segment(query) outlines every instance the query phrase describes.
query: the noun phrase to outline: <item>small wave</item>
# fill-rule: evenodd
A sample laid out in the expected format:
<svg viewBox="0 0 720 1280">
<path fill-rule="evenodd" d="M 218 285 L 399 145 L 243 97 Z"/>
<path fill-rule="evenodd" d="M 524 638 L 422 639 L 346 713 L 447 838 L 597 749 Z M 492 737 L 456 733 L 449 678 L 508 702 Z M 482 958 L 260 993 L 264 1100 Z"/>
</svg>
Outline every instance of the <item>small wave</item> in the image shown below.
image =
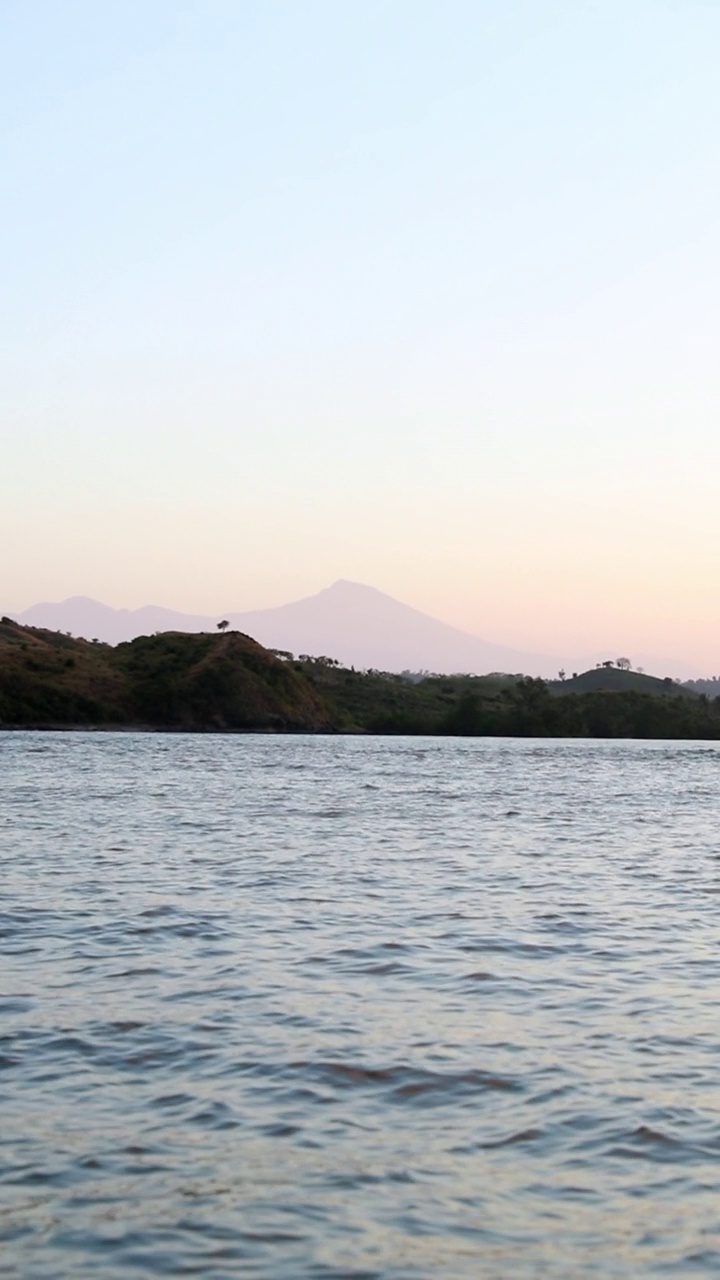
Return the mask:
<svg viewBox="0 0 720 1280">
<path fill-rule="evenodd" d="M 435 1104 L 452 1104 L 470 1095 L 498 1091 L 507 1092 L 521 1088 L 518 1079 L 477 1069 L 444 1072 L 406 1066 L 374 1067 L 356 1064 L 330 1061 L 326 1062 L 297 1062 L 289 1064 L 289 1071 L 303 1074 L 312 1080 L 339 1090 L 367 1087 L 380 1088 L 386 1091 L 389 1099 L 399 1101 L 426 1100 Z"/>
<path fill-rule="evenodd" d="M 161 975 L 163 971 L 159 966 L 139 966 L 110 973 L 109 977 L 114 978 L 128 978 L 154 976 Z"/>
<path fill-rule="evenodd" d="M 452 1148 L 452 1154 L 468 1155 L 478 1151 L 487 1151 L 496 1150 L 537 1141 L 545 1136 L 543 1129 L 530 1127 L 512 1133 L 504 1137 L 466 1144 Z"/>
<path fill-rule="evenodd" d="M 233 1114 L 231 1109 L 226 1103 L 215 1101 L 203 1107 L 189 1118 L 191 1123 L 216 1130 L 227 1130 L 239 1127 L 240 1122 Z"/>
<path fill-rule="evenodd" d="M 12 997 L 0 998 L 0 1015 L 21 1014 L 29 1012 L 32 1008 L 34 1003 L 32 1000 L 20 997 Z"/>
<path fill-rule="evenodd" d="M 630 1159 L 647 1159 L 655 1161 L 672 1161 L 683 1160 L 695 1154 L 696 1149 L 693 1144 L 670 1134 L 642 1123 L 610 1148 L 608 1154 L 612 1157 Z"/>
</svg>

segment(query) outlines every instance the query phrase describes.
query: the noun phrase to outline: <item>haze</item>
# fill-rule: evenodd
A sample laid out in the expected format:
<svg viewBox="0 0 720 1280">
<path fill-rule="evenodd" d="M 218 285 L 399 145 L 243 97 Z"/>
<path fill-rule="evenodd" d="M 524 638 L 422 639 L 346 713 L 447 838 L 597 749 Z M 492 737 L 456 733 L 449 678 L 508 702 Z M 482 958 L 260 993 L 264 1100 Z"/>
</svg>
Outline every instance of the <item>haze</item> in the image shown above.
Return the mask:
<svg viewBox="0 0 720 1280">
<path fill-rule="evenodd" d="M 82 593 L 128 609 L 151 603 L 209 615 L 281 605 L 344 577 L 369 584 L 462 629 L 528 651 L 669 652 L 716 671 L 717 453 L 718 246 L 720 115 L 717 76 L 720 7 L 700 0 L 469 2 L 258 3 L 131 0 L 119 6 L 27 0 L 0 11 L 0 119 L 3 177 L 0 526 L 0 604 L 6 611 Z"/>
</svg>

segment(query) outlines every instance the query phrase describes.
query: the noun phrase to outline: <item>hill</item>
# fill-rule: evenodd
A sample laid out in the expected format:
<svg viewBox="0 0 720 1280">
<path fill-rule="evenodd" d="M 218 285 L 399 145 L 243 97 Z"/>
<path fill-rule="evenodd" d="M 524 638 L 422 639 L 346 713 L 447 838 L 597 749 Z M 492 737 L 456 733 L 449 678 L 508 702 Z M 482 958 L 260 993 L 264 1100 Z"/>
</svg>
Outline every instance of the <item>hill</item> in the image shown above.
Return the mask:
<svg viewBox="0 0 720 1280">
<path fill-rule="evenodd" d="M 683 687 L 693 692 L 713 699 L 720 696 L 720 678 L 717 676 L 702 678 L 695 678 L 683 681 Z"/>
<path fill-rule="evenodd" d="M 247 636 L 238 633 L 193 635 L 170 633 L 137 639 L 114 648 L 40 629 L 22 627 L 6 618 L 0 622 L 0 724 L 59 726 L 79 725 L 157 727 L 184 729 L 315 731 L 332 728 L 331 718 L 323 702 L 303 673 L 276 658 Z"/>
<path fill-rule="evenodd" d="M 660 678 L 636 671 L 601 666 L 564 680 L 549 682 L 551 693 L 567 695 L 574 693 L 609 692 L 632 692 L 664 697 L 676 697 L 680 694 L 690 697 L 696 697 L 694 690 L 686 685 L 680 684 L 668 677 Z"/>
</svg>

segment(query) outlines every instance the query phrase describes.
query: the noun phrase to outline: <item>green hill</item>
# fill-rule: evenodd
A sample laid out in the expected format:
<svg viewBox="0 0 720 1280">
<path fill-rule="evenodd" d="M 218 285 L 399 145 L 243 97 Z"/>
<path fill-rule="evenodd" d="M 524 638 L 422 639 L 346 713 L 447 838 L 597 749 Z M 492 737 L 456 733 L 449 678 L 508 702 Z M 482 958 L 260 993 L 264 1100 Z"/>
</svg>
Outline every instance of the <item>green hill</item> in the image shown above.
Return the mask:
<svg viewBox="0 0 720 1280">
<path fill-rule="evenodd" d="M 674 681 L 669 677 L 661 678 L 635 671 L 603 666 L 589 670 L 565 680 L 548 682 L 548 687 L 553 694 L 589 693 L 594 692 L 633 692 L 664 697 L 675 697 L 681 694 L 691 697 L 695 696 L 694 691 Z"/>
<path fill-rule="evenodd" d="M 0 725 L 124 725 L 186 729 L 314 731 L 332 728 L 329 712 L 305 676 L 242 633 L 212 634 L 165 633 L 112 647 L 40 629 L 24 628 L 4 618 L 0 625 Z"/>
</svg>

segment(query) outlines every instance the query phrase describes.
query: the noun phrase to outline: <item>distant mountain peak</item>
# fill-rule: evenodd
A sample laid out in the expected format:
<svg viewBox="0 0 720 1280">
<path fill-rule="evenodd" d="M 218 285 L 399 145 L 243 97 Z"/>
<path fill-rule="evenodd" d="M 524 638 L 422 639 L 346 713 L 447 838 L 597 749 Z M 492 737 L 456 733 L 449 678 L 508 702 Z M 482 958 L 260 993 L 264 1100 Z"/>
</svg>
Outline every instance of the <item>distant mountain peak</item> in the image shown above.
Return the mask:
<svg viewBox="0 0 720 1280">
<path fill-rule="evenodd" d="M 242 613 L 224 611 L 231 627 L 251 636 L 264 645 L 301 654 L 325 655 L 359 668 L 376 668 L 389 671 L 426 670 L 449 672 L 527 671 L 535 675 L 557 670 L 557 660 L 541 655 L 522 653 L 500 644 L 492 643 L 448 625 L 370 585 L 341 578 L 315 594 L 284 605 Z M 214 632 L 218 616 L 190 615 L 152 605 L 132 610 L 117 610 L 86 597 L 75 597 L 60 603 L 36 605 L 14 617 L 24 624 L 95 637 L 113 644 L 158 631 Z"/>
<path fill-rule="evenodd" d="M 385 596 L 385 593 L 370 585 L 346 579 L 341 578 L 319 592 L 320 595 L 353 595 L 370 594 L 374 596 Z"/>
<path fill-rule="evenodd" d="M 37 604 L 21 613 L 6 612 L 21 624 L 96 638 L 114 644 L 157 632 L 214 632 L 219 618 L 227 618 L 231 626 L 271 648 L 334 658 L 347 665 L 397 672 L 427 670 L 447 674 L 503 672 L 555 677 L 560 667 L 582 669 L 589 659 L 562 660 L 547 654 L 519 651 L 500 643 L 492 642 L 445 623 L 375 587 L 341 577 L 313 595 L 270 608 L 240 612 L 223 610 L 206 617 L 152 605 L 136 609 L 117 609 L 82 595 L 59 602 Z M 645 667 L 681 671 L 686 664 L 645 660 Z"/>
</svg>

